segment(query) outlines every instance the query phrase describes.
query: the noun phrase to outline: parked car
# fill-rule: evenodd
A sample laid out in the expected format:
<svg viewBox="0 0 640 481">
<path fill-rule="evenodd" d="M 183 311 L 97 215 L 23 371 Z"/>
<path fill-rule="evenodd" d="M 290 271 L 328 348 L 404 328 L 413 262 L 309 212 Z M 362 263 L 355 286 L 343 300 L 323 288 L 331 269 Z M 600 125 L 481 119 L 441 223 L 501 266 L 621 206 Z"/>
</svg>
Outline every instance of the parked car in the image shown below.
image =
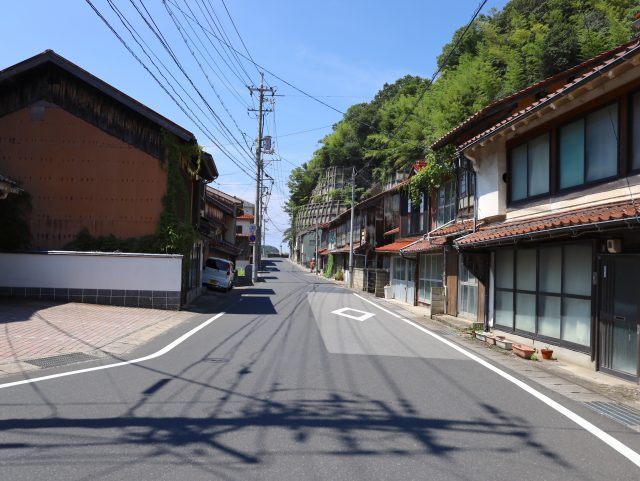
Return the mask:
<svg viewBox="0 0 640 481">
<path fill-rule="evenodd" d="M 211 257 L 206 259 L 205 266 L 203 270 L 202 281 L 203 286 L 220 289 L 228 291 L 232 288 L 235 276 L 232 262 L 226 259 Z"/>
</svg>

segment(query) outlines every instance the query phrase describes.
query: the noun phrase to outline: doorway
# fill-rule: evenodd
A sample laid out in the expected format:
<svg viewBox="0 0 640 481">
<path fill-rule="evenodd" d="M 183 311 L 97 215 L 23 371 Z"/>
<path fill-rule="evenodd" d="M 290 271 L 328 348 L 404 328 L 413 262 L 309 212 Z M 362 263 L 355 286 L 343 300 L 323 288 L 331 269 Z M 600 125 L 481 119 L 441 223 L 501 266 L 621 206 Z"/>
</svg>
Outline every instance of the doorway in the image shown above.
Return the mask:
<svg viewBox="0 0 640 481">
<path fill-rule="evenodd" d="M 637 381 L 640 374 L 639 362 L 640 314 L 640 298 L 637 278 L 640 271 L 640 255 L 599 256 L 599 274 L 600 282 L 599 305 L 599 368 L 604 371 L 630 380 Z"/>
</svg>

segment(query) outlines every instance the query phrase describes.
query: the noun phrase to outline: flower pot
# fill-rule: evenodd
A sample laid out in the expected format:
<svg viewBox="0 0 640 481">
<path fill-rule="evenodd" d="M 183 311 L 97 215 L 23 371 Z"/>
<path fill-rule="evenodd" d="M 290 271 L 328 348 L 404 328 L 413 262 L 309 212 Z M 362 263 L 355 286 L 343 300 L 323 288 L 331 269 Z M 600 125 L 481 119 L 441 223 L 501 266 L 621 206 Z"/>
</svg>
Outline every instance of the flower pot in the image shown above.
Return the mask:
<svg viewBox="0 0 640 481">
<path fill-rule="evenodd" d="M 475 335 L 476 339 L 483 341 L 484 341 L 486 337 L 484 333 L 482 333 L 476 332 Z"/>
<path fill-rule="evenodd" d="M 534 348 L 524 345 L 515 343 L 513 344 L 512 345 L 512 349 L 515 354 L 525 359 L 530 359 L 533 354 L 534 354 L 535 350 Z"/>
<path fill-rule="evenodd" d="M 512 350 L 512 343 L 513 342 L 502 339 L 497 339 L 496 342 L 496 346 L 502 349 L 507 350 Z"/>
<path fill-rule="evenodd" d="M 552 349 L 541 349 L 540 351 L 542 355 L 542 358 L 546 360 L 550 360 L 552 359 L 553 351 Z"/>
<path fill-rule="evenodd" d="M 485 342 L 491 345 L 495 345 L 496 343 L 497 338 L 495 336 L 491 335 L 486 335 L 485 338 Z"/>
</svg>

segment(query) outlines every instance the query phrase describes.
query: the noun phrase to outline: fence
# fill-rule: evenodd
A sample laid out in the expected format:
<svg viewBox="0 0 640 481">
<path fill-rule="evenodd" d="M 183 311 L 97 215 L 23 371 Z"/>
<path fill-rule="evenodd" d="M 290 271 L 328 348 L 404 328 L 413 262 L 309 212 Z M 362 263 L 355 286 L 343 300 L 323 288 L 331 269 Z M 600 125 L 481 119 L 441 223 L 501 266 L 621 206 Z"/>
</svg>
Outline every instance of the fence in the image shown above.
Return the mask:
<svg viewBox="0 0 640 481">
<path fill-rule="evenodd" d="M 177 310 L 180 304 L 182 269 L 182 255 L 52 251 L 39 253 L 0 253 L 0 296 L 22 297 L 65 302 L 79 302 L 97 304 Z"/>
</svg>

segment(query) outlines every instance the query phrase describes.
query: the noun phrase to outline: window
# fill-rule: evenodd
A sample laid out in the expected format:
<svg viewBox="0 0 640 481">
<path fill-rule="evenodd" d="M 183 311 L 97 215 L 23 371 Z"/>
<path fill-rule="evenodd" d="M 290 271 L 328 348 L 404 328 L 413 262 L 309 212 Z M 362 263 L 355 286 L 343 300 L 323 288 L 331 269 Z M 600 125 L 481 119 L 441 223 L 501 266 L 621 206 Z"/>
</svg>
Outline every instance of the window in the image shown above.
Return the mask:
<svg viewBox="0 0 640 481">
<path fill-rule="evenodd" d="M 437 211 L 437 226 L 440 226 L 454 219 L 456 211 L 455 206 L 455 182 L 451 180 L 444 183 L 438 190 Z"/>
<path fill-rule="evenodd" d="M 640 169 L 640 93 L 633 96 L 632 113 L 632 129 L 630 134 L 632 139 L 631 158 L 631 169 L 636 170 Z"/>
<path fill-rule="evenodd" d="M 242 234 L 242 225 L 236 225 L 236 233 L 238 234 Z"/>
<path fill-rule="evenodd" d="M 515 148 L 510 151 L 510 192 L 511 200 L 515 201 L 524 199 L 549 192 L 549 134 L 546 133 L 526 143 Z"/>
<path fill-rule="evenodd" d="M 385 197 L 383 202 L 384 206 L 383 208 L 384 210 L 383 214 L 384 218 L 384 228 L 385 232 L 393 229 L 399 227 L 400 213 L 400 196 L 397 194 Z"/>
<path fill-rule="evenodd" d="M 420 301 L 428 303 L 431 303 L 431 287 L 443 287 L 443 281 L 442 277 L 443 273 L 443 255 L 441 254 L 420 255 L 419 280 L 419 289 L 418 296 Z"/>
<path fill-rule="evenodd" d="M 618 172 L 618 105 L 614 103 L 562 127 L 559 131 L 559 188 L 562 189 L 616 176 Z"/>
<path fill-rule="evenodd" d="M 409 197 L 407 201 L 406 230 L 405 233 L 411 234 L 423 232 L 427 230 L 427 207 L 426 195 L 422 194 L 420 198 L 420 203 L 415 205 Z"/>
<path fill-rule="evenodd" d="M 459 168 L 458 169 L 458 186 L 457 190 L 458 206 L 459 211 L 473 207 L 474 197 L 474 179 L 475 173 L 472 168 L 468 159 L 463 159 Z"/>
<path fill-rule="evenodd" d="M 544 337 L 556 339 L 587 349 L 590 344 L 591 314 L 591 292 L 592 248 L 588 242 L 561 246 L 547 246 L 536 248 L 512 250 L 508 249 L 498 250 L 495 255 L 495 321 L 497 325 L 513 330 L 523 331 Z"/>
<path fill-rule="evenodd" d="M 477 316 L 477 299 L 478 283 L 477 279 L 465 264 L 465 255 L 460 256 L 459 278 L 459 285 L 458 314 L 475 320 Z"/>
</svg>

